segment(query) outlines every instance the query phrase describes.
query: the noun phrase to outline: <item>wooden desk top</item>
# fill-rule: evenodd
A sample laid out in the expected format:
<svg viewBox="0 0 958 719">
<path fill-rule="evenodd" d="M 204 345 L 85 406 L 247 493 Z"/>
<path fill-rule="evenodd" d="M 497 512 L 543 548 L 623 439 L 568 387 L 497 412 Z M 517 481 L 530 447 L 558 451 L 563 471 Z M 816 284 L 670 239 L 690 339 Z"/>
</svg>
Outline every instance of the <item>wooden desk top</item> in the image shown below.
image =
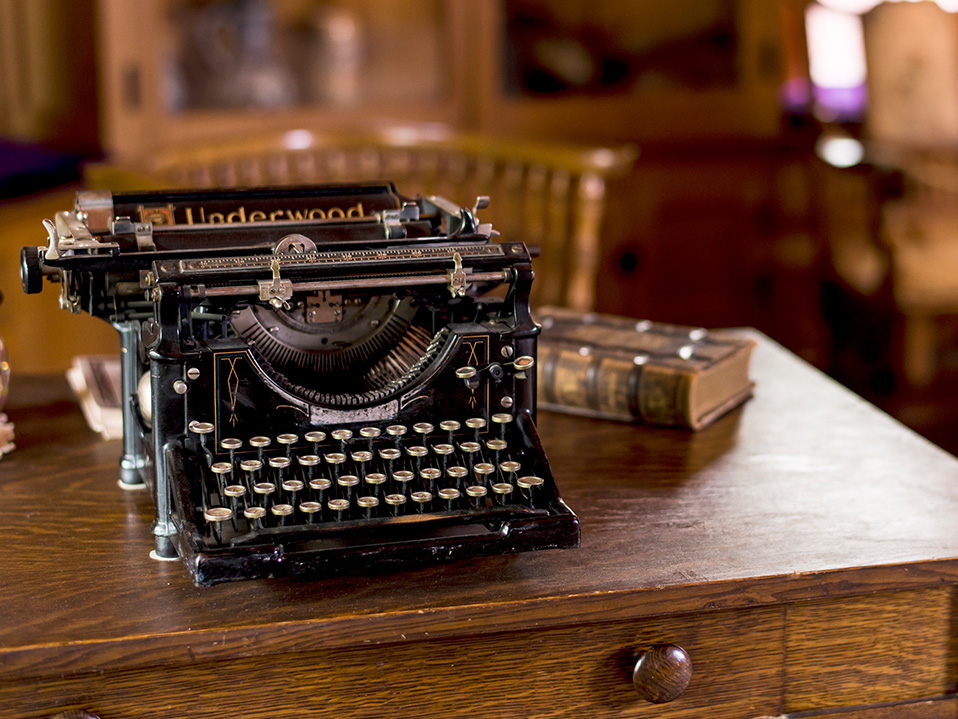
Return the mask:
<svg viewBox="0 0 958 719">
<path fill-rule="evenodd" d="M 102 442 L 87 430 L 62 381 L 19 376 L 7 412 L 16 424 L 18 449 L 0 462 L 0 682 L 61 673 L 78 673 L 162 663 L 228 659 L 304 649 L 357 647 L 664 616 L 939 585 L 958 581 L 958 461 L 763 338 L 752 362 L 757 393 L 745 406 L 697 434 L 542 413 L 539 426 L 561 493 L 582 520 L 582 547 L 462 561 L 435 566 L 313 580 L 266 580 L 196 588 L 181 564 L 150 561 L 152 507 L 146 491 L 127 492 L 116 486 L 119 442 Z"/>
</svg>

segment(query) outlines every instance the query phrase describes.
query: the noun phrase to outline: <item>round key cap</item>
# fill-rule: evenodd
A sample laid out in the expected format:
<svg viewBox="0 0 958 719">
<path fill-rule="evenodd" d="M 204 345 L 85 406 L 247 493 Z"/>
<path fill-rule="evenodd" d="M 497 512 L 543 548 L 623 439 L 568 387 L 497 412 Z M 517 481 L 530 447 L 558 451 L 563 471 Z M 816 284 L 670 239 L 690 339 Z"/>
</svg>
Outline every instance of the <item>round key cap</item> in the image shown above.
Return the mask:
<svg viewBox="0 0 958 719">
<path fill-rule="evenodd" d="M 379 505 L 379 498 L 372 496 L 362 496 L 357 499 L 357 505 L 364 510 L 365 516 L 367 519 L 375 517 L 375 512 Z"/>
<path fill-rule="evenodd" d="M 399 470 L 393 473 L 392 478 L 397 484 L 404 496 L 408 494 L 410 483 L 414 480 L 415 476 L 414 473 L 408 470 Z"/>
<path fill-rule="evenodd" d="M 440 499 L 446 502 L 447 509 L 451 511 L 451 510 L 455 509 L 455 505 L 457 501 L 461 496 L 459 490 L 454 488 L 443 488 L 438 491 Z"/>
<path fill-rule="evenodd" d="M 274 484 L 269 482 L 258 482 L 253 487 L 253 492 L 265 506 L 268 506 L 271 501 L 276 488 Z"/>
<path fill-rule="evenodd" d="M 416 503 L 418 512 L 422 513 L 426 511 L 433 498 L 433 493 L 426 491 L 418 491 L 412 493 L 411 498 L 414 503 Z"/>
<path fill-rule="evenodd" d="M 263 507 L 257 506 L 249 506 L 244 509 L 243 513 L 248 522 L 251 529 L 258 529 L 262 528 L 262 519 L 266 516 L 266 511 Z"/>
<path fill-rule="evenodd" d="M 298 435 L 290 433 L 284 433 L 277 436 L 277 442 L 285 447 L 287 457 L 291 456 L 292 447 L 299 441 Z"/>
<path fill-rule="evenodd" d="M 293 514 L 294 508 L 291 504 L 276 504 L 271 507 L 270 513 L 278 519 L 281 526 L 285 526 L 287 522 L 287 518 Z"/>
<path fill-rule="evenodd" d="M 479 508 L 484 505 L 484 500 L 487 495 L 488 491 L 486 487 L 481 485 L 473 485 L 465 488 L 466 495 L 470 498 L 471 504 L 474 508 Z"/>
<path fill-rule="evenodd" d="M 493 492 L 496 496 L 498 504 L 503 505 L 507 503 L 513 491 L 513 485 L 508 483 L 496 483 L 492 485 Z"/>
<path fill-rule="evenodd" d="M 495 471 L 494 465 L 487 463 L 478 463 L 473 466 L 473 471 L 476 476 L 478 481 L 484 485 L 488 484 L 490 474 L 491 476 Z"/>
<path fill-rule="evenodd" d="M 222 530 L 221 526 L 223 522 L 230 521 L 233 517 L 233 513 L 232 509 L 225 507 L 210 507 L 204 513 L 204 517 L 210 526 L 212 539 L 217 543 L 222 543 Z"/>
<path fill-rule="evenodd" d="M 401 513 L 403 506 L 406 502 L 406 497 L 402 494 L 392 493 L 385 496 L 385 503 L 390 506 L 392 510 L 392 514 L 397 516 Z"/>
<path fill-rule="evenodd" d="M 426 486 L 431 490 L 435 489 L 436 480 L 440 478 L 442 473 L 439 469 L 431 467 L 425 467 L 420 472 L 420 476 L 424 481 Z"/>
<path fill-rule="evenodd" d="M 380 473 L 368 473 L 365 478 L 365 482 L 372 490 L 374 496 L 379 496 L 380 488 L 387 480 L 386 474 Z"/>
<path fill-rule="evenodd" d="M 320 455 L 319 446 L 326 438 L 326 433 L 322 431 L 314 431 L 305 432 L 304 440 L 312 444 L 313 455 Z"/>
<path fill-rule="evenodd" d="M 520 478 L 515 482 L 523 491 L 528 501 L 530 507 L 533 507 L 537 492 L 544 484 L 544 479 L 537 476 L 525 476 Z"/>
<path fill-rule="evenodd" d="M 304 501 L 298 506 L 301 512 L 306 515 L 307 523 L 314 523 L 316 516 L 322 511 L 322 506 L 319 502 L 311 501 Z"/>
<path fill-rule="evenodd" d="M 328 508 L 333 512 L 337 520 L 341 521 L 348 518 L 348 512 L 350 508 L 350 501 L 343 499 L 330 499 L 327 504 Z"/>
<path fill-rule="evenodd" d="M 467 468 L 456 465 L 448 468 L 446 472 L 447 476 L 454 481 L 456 487 L 460 488 L 465 478 L 468 476 L 469 472 Z"/>
</svg>

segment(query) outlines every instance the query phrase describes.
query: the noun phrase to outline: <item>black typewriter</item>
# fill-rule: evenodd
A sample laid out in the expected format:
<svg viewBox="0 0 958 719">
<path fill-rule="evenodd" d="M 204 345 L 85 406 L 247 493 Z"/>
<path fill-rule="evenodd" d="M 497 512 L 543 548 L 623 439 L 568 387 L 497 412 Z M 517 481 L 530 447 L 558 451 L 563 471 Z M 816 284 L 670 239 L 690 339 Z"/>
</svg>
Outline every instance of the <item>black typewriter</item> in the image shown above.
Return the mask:
<svg viewBox="0 0 958 719">
<path fill-rule="evenodd" d="M 40 292 L 44 277 L 59 283 L 61 307 L 106 319 L 120 331 L 125 425 L 119 482 L 125 486 L 148 485 L 154 498 L 155 558 L 182 558 L 197 584 L 264 577 L 306 575 L 538 549 L 578 546 L 578 519 L 561 499 L 535 428 L 537 331 L 530 314 L 529 295 L 533 275 L 529 252 L 523 242 L 499 242 L 491 227 L 476 220 L 487 199 L 470 210 L 438 197 L 404 199 L 391 183 L 307 187 L 137 193 L 78 192 L 75 208 L 46 221 L 47 245 L 22 248 L 21 269 L 25 292 Z"/>
</svg>

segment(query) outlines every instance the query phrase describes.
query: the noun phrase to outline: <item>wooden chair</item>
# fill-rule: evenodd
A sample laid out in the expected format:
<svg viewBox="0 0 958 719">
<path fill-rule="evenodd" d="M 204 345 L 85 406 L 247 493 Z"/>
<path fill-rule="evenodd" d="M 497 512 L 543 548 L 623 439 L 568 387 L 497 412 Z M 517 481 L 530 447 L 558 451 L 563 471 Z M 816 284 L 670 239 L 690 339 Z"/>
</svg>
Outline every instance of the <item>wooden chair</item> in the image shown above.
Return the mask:
<svg viewBox="0 0 958 719">
<path fill-rule="evenodd" d="M 491 207 L 480 212 L 482 222 L 491 222 L 505 240 L 521 240 L 538 249 L 533 305 L 556 304 L 583 310 L 593 309 L 598 271 L 600 240 L 605 209 L 607 180 L 627 174 L 638 156 L 634 146 L 609 148 L 522 141 L 454 132 L 442 125 L 388 126 L 347 132 L 324 132 L 302 129 L 174 147 L 144 159 L 135 170 L 108 165 L 92 166 L 87 179 L 95 186 L 114 190 L 275 185 L 382 180 L 393 180 L 404 195 L 441 195 L 463 206 L 472 207 L 479 195 L 490 195 Z"/>
</svg>

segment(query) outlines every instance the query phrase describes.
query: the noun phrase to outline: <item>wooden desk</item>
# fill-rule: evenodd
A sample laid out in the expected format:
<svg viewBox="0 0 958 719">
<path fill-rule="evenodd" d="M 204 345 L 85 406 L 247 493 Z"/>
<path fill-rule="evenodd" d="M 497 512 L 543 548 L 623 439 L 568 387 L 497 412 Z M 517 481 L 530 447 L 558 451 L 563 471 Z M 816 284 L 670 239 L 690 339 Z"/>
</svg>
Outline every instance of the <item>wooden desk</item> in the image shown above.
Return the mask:
<svg viewBox="0 0 958 719">
<path fill-rule="evenodd" d="M 149 560 L 151 507 L 146 494 L 123 492 L 115 482 L 119 444 L 98 442 L 84 427 L 62 384 L 20 379 L 9 412 L 17 422 L 18 450 L 0 463 L 0 717 L 48 717 L 67 708 L 92 710 L 104 719 L 155 717 L 750 717 L 871 705 L 839 716 L 955 717 L 958 658 L 958 462 L 766 340 L 754 356 L 755 398 L 699 435 L 543 414 L 539 423 L 563 494 L 582 518 L 581 548 L 479 559 L 402 571 L 304 581 L 259 581 L 195 588 L 181 565 Z M 695 667 L 687 692 L 671 703 L 653 706 L 638 697 L 631 684 L 632 667 L 643 649 L 663 642 L 683 646 Z"/>
</svg>

